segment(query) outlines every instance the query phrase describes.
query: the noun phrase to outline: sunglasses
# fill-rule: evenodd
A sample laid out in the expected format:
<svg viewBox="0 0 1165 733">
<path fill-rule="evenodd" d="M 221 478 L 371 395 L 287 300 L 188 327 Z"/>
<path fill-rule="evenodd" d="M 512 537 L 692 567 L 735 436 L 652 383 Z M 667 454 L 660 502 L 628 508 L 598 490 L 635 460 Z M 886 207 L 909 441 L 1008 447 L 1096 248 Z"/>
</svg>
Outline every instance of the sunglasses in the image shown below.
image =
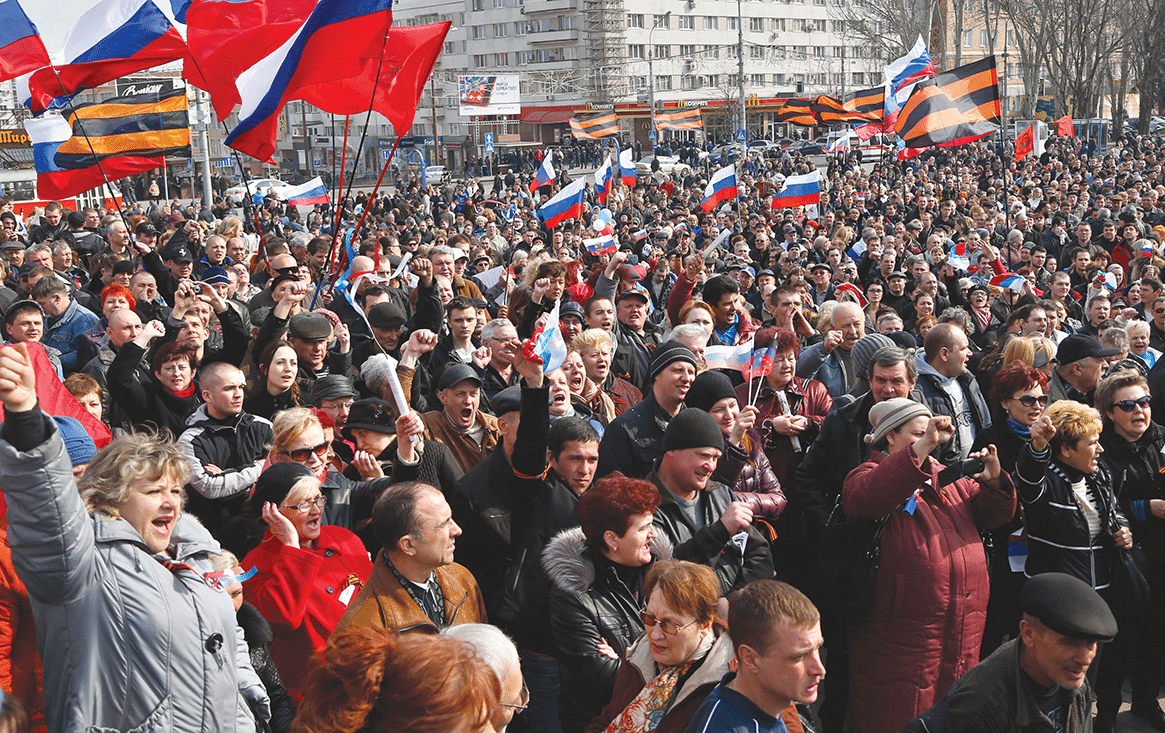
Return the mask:
<svg viewBox="0 0 1165 733">
<path fill-rule="evenodd" d="M 1119 401 L 1114 404 L 1114 407 L 1118 408 L 1124 412 L 1130 413 L 1137 407 L 1145 408 L 1149 406 L 1151 402 L 1151 398 L 1148 394 L 1135 400 L 1128 399 Z"/>
<path fill-rule="evenodd" d="M 318 457 L 322 458 L 327 454 L 328 444 L 326 441 L 316 446 L 308 448 L 295 449 L 281 452 L 296 462 L 303 462 L 309 460 L 310 456 L 314 454 Z"/>
<path fill-rule="evenodd" d="M 642 620 L 646 629 L 650 629 L 659 624 L 661 629 L 666 635 L 673 636 L 677 634 L 683 629 L 697 622 L 695 621 L 690 622 L 681 626 L 670 621 L 657 619 L 655 616 L 644 611 L 641 615 Z"/>
<path fill-rule="evenodd" d="M 1049 399 L 1048 395 L 1035 396 L 1031 395 L 1024 395 L 1016 399 L 1025 407 L 1030 408 L 1037 404 L 1041 407 L 1045 406 Z"/>
</svg>

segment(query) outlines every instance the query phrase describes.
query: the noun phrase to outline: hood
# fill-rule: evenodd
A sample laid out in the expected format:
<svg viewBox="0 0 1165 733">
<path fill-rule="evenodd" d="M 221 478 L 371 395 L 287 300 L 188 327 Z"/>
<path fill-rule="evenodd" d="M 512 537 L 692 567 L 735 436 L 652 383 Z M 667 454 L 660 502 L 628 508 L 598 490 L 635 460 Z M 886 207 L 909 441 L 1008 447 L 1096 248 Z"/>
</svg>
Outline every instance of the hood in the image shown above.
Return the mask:
<svg viewBox="0 0 1165 733">
<path fill-rule="evenodd" d="M 173 551 L 175 561 L 184 562 L 198 553 L 209 553 L 220 554 L 222 549 L 219 543 L 194 515 L 182 510 L 179 515 L 172 534 L 169 549 Z M 96 513 L 94 525 L 95 541 L 100 542 L 126 541 L 137 544 L 145 552 L 150 553 L 140 533 L 124 519 L 110 517 L 102 513 Z"/>
<path fill-rule="evenodd" d="M 560 532 L 552 538 L 543 554 L 543 568 L 552 583 L 561 590 L 575 594 L 584 594 L 595 582 L 595 567 L 585 543 L 585 538 L 580 527 L 575 527 Z M 672 548 L 670 542 L 660 533 L 652 543 L 652 549 L 656 559 L 672 559 Z"/>
</svg>

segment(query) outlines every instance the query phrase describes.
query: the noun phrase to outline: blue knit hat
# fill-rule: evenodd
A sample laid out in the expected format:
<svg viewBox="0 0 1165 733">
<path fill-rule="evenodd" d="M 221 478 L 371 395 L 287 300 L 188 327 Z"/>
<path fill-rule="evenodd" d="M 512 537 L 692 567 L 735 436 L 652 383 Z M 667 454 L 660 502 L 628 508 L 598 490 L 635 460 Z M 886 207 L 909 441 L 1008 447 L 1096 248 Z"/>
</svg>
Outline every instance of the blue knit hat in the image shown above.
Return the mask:
<svg viewBox="0 0 1165 733">
<path fill-rule="evenodd" d="M 60 432 L 73 466 L 77 466 L 87 464 L 91 461 L 97 450 L 94 440 L 89 436 L 80 422 L 75 418 L 63 416 L 52 416 Z"/>
</svg>

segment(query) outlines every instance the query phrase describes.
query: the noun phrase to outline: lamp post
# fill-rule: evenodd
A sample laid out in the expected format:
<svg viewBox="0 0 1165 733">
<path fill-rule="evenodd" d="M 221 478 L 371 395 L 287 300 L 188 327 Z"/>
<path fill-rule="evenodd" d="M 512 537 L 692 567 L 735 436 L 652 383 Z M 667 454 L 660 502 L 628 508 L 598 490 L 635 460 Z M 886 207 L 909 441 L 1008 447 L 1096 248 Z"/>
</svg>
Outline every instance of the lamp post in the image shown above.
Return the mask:
<svg viewBox="0 0 1165 733">
<path fill-rule="evenodd" d="M 738 61 L 738 105 L 740 130 L 747 130 L 745 106 L 744 77 L 744 62 L 743 53 L 744 49 L 743 38 L 742 0 L 737 0 L 738 15 L 737 19 L 738 33 L 738 47 L 737 51 Z M 747 133 L 745 133 L 745 140 L 741 141 L 742 151 L 742 157 L 747 151 Z"/>
<path fill-rule="evenodd" d="M 652 43 L 654 31 L 659 27 L 659 23 L 655 22 L 653 15 L 653 26 L 649 32 L 648 43 L 648 51 L 649 77 L 648 81 L 649 91 L 650 116 L 649 145 L 654 156 L 654 145 L 650 139 L 650 135 L 655 132 L 655 114 L 656 110 L 654 88 L 655 83 L 653 69 L 654 47 Z M 663 17 L 663 23 L 665 24 L 669 22 L 672 11 L 667 11 Z"/>
</svg>

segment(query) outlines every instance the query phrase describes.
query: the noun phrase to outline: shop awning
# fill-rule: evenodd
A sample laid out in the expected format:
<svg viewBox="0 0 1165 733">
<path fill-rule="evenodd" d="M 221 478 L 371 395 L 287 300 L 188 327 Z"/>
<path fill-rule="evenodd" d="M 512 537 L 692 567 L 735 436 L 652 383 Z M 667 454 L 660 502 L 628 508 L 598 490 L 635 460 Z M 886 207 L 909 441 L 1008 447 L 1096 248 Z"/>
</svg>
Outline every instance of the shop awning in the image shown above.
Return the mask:
<svg viewBox="0 0 1165 733">
<path fill-rule="evenodd" d="M 532 124 L 564 124 L 568 122 L 573 113 L 573 109 L 535 109 L 523 110 L 521 117 L 521 121 Z"/>
</svg>

